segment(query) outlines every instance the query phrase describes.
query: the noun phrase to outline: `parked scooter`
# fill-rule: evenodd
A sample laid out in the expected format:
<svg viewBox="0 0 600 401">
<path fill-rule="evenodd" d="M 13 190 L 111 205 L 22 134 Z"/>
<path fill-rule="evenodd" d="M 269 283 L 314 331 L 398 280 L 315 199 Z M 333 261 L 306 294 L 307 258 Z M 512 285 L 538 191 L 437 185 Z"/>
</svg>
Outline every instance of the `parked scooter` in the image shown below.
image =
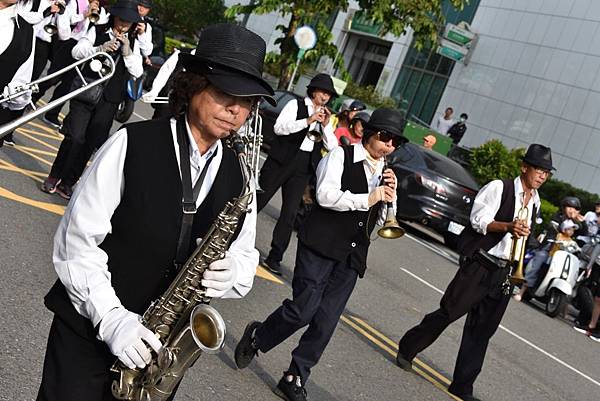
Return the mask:
<svg viewBox="0 0 600 401">
<path fill-rule="evenodd" d="M 579 280 L 575 289 L 575 295 L 572 301 L 572 305 L 580 311 L 576 321 L 586 324 L 589 320 L 594 306 L 594 298 L 593 294 L 596 293 L 596 288 L 600 283 L 600 234 L 592 237 L 590 241 L 582 247 L 582 251 L 580 253 L 580 257 L 582 265 L 582 273 L 583 277 Z M 586 269 L 590 265 L 590 272 Z M 589 261 L 593 259 L 591 263 Z"/>
<path fill-rule="evenodd" d="M 545 311 L 548 316 L 555 317 L 563 310 L 569 301 L 569 299 L 575 295 L 574 290 L 577 286 L 579 281 L 583 280 L 584 275 L 580 272 L 581 262 L 576 255 L 582 250 L 575 241 L 565 241 L 547 240 L 560 247 L 552 256 L 546 272 L 538 283 L 525 294 L 526 299 L 534 298 L 545 304 Z"/>
</svg>

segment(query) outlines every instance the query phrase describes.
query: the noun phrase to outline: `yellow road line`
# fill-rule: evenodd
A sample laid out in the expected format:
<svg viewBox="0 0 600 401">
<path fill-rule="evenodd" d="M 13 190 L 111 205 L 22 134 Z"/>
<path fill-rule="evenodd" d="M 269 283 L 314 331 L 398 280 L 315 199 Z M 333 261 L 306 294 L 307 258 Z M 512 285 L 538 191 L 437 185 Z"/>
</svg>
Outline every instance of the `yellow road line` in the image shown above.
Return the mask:
<svg viewBox="0 0 600 401">
<path fill-rule="evenodd" d="M 392 340 L 382 333 L 367 323 L 363 320 L 355 316 L 349 315 L 348 316 L 362 326 L 364 328 L 381 339 L 382 340 L 393 347 L 396 354 L 398 350 L 398 344 Z M 423 362 L 417 358 L 412 361 L 422 368 L 428 371 L 442 382 L 449 386 L 451 381 L 428 365 Z"/>
<path fill-rule="evenodd" d="M 64 136 L 59 136 L 48 134 L 42 133 L 38 131 L 31 129 L 20 127 L 22 128 L 17 128 L 16 132 L 22 134 L 20 133 L 25 133 L 32 134 L 36 136 L 42 137 L 58 141 L 62 141 L 63 137 Z"/>
<path fill-rule="evenodd" d="M 55 146 L 51 145 L 46 142 L 39 139 L 32 135 L 28 134 L 24 132 L 21 132 L 20 134 L 52 150 L 57 151 L 58 151 L 58 148 Z"/>
<path fill-rule="evenodd" d="M 38 201 L 21 196 L 9 191 L 6 189 L 0 186 L 0 196 L 9 199 L 40 209 L 62 216 L 64 213 L 65 207 L 63 206 L 45 202 Z"/>
<path fill-rule="evenodd" d="M 0 160 L 0 169 L 3 170 L 16 172 L 24 175 L 34 180 L 40 182 L 44 182 L 40 177 L 44 177 L 48 174 L 45 173 L 37 172 L 30 170 L 23 169 L 13 164 Z"/>
<path fill-rule="evenodd" d="M 58 152 L 51 152 L 45 151 L 35 148 L 33 148 L 21 145 L 15 145 L 14 148 L 23 150 L 38 154 L 56 157 L 57 153 Z"/>
<path fill-rule="evenodd" d="M 33 158 L 51 167 L 52 165 L 52 163 L 48 161 L 43 158 L 38 156 L 31 152 L 21 149 L 15 147 L 16 150 L 28 155 Z"/>
<path fill-rule="evenodd" d="M 50 134 L 54 135 L 54 137 L 59 138 L 63 135 L 59 133 L 58 132 L 56 128 L 50 128 L 40 123 L 33 121 L 31 121 L 27 124 L 29 125 L 42 130 Z"/>
</svg>

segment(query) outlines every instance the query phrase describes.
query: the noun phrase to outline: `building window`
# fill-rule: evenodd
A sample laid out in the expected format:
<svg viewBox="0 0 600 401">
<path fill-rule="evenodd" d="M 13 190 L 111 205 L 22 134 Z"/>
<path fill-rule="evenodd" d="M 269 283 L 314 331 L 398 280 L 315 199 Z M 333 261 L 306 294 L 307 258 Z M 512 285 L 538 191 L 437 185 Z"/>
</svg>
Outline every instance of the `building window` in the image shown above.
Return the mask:
<svg viewBox="0 0 600 401">
<path fill-rule="evenodd" d="M 430 124 L 454 66 L 454 61 L 439 55 L 430 49 L 418 52 L 412 45 L 405 59 L 402 67 L 391 93 L 391 97 L 395 99 L 400 109 L 405 110 L 408 117 L 417 120 Z M 455 10 L 448 1 L 444 1 L 443 12 L 447 22 L 456 24 L 461 21 L 472 22 L 480 0 L 472 0 L 461 10 Z"/>
</svg>

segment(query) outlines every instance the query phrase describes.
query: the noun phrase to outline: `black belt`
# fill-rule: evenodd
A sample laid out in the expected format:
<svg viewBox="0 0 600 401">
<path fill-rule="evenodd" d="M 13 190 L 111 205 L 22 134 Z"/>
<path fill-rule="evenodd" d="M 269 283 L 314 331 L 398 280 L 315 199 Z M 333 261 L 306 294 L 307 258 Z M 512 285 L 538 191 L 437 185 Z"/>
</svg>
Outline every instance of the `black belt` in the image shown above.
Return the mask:
<svg viewBox="0 0 600 401">
<path fill-rule="evenodd" d="M 480 249 L 473 255 L 472 259 L 476 261 L 485 268 L 490 271 L 495 271 L 499 269 L 509 269 L 509 262 L 508 260 L 491 255 L 487 252 L 482 249 Z"/>
</svg>

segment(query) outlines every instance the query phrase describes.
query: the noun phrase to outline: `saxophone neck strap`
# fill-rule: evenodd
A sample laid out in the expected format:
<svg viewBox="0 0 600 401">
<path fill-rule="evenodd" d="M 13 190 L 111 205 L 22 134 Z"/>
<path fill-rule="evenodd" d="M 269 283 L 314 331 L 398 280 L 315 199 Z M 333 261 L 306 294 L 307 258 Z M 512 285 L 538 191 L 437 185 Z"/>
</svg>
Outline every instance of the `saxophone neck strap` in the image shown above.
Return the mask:
<svg viewBox="0 0 600 401">
<path fill-rule="evenodd" d="M 192 186 L 189 146 L 190 144 L 186 126 L 185 118 L 182 117 L 177 120 L 176 127 L 177 140 L 179 149 L 179 161 L 181 174 L 182 188 L 182 221 L 174 264 L 177 268 L 185 263 L 189 251 L 193 221 L 197 209 L 196 204 L 200 191 L 210 165 L 212 161 L 218 152 L 216 150 L 206 162 L 195 184 Z"/>
</svg>

